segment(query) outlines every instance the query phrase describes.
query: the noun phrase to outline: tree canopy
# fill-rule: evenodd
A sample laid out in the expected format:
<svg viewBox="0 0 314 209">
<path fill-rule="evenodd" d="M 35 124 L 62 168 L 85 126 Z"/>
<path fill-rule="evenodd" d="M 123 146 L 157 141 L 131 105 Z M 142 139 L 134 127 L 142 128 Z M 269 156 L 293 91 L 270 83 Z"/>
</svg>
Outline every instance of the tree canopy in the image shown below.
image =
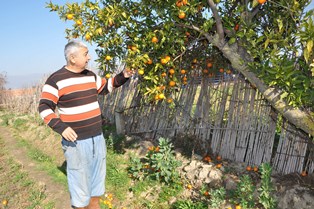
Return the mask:
<svg viewBox="0 0 314 209">
<path fill-rule="evenodd" d="M 141 79 L 140 87 L 143 94 L 150 100 L 159 100 L 171 97 L 174 87 L 187 84 L 191 76 L 198 75 L 213 77 L 225 74 L 241 73 L 254 86 L 263 93 L 266 99 L 284 116 L 294 124 L 308 133 L 314 135 L 313 105 L 314 101 L 314 55 L 313 51 L 314 29 L 313 14 L 312 10 L 304 12 L 311 0 L 182 0 L 117 0 L 95 1 L 86 0 L 82 3 L 59 5 L 48 2 L 47 7 L 56 12 L 63 21 L 73 21 L 72 27 L 66 30 L 67 38 L 80 38 L 97 45 L 97 49 L 99 68 L 106 74 L 113 71 L 118 63 L 126 63 L 127 67 L 139 69 L 138 73 Z"/>
</svg>

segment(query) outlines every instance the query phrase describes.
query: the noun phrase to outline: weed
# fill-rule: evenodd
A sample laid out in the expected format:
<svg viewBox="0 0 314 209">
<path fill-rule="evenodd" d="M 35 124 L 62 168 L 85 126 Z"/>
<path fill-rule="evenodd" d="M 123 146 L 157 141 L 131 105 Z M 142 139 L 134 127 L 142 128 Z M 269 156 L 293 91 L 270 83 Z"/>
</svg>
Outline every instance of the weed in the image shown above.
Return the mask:
<svg viewBox="0 0 314 209">
<path fill-rule="evenodd" d="M 151 177 L 152 179 L 159 180 L 166 183 L 173 183 L 177 181 L 179 177 L 179 173 L 176 169 L 180 166 L 181 162 L 176 160 L 173 149 L 173 145 L 169 141 L 168 139 L 163 138 L 159 138 L 159 146 L 155 147 L 155 146 L 150 147 L 143 161 L 135 157 L 130 159 L 131 161 L 128 170 L 130 176 L 138 180 L 141 180 L 147 177 Z"/>
<path fill-rule="evenodd" d="M 237 188 L 235 192 L 236 198 L 236 203 L 238 203 L 240 204 L 242 208 L 247 209 L 245 208 L 250 208 L 254 207 L 255 203 L 253 194 L 255 190 L 255 187 L 251 178 L 247 175 L 244 175 L 240 177 L 240 181 L 237 186 Z"/>
<path fill-rule="evenodd" d="M 273 193 L 275 190 L 272 184 L 271 179 L 272 168 L 269 163 L 265 163 L 261 165 L 261 187 L 257 190 L 260 192 L 259 199 L 259 203 L 263 205 L 265 209 L 273 209 L 277 208 L 277 202 L 275 198 L 274 197 Z"/>
<path fill-rule="evenodd" d="M 222 188 L 215 189 L 211 189 L 209 193 L 210 197 L 209 204 L 211 207 L 212 208 L 220 208 L 220 206 L 224 203 L 226 196 L 226 192 L 225 188 L 221 187 Z"/>
<path fill-rule="evenodd" d="M 173 204 L 171 208 L 174 209 L 206 209 L 209 207 L 204 203 L 197 202 L 195 204 L 193 201 L 189 200 L 179 200 Z"/>
</svg>

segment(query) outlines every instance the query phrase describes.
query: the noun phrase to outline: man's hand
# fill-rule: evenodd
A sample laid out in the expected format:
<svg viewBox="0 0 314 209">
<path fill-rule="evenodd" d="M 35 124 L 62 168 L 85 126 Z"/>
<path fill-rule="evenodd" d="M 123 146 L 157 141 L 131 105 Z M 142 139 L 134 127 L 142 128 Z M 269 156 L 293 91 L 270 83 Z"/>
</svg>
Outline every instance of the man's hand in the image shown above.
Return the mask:
<svg viewBox="0 0 314 209">
<path fill-rule="evenodd" d="M 128 78 L 135 74 L 136 70 L 132 68 L 133 69 L 131 69 L 127 67 L 123 70 L 123 74 L 125 78 Z"/>
<path fill-rule="evenodd" d="M 62 135 L 66 140 L 74 142 L 75 140 L 76 142 L 77 136 L 77 135 L 75 131 L 70 127 L 66 128 L 62 133 Z"/>
</svg>

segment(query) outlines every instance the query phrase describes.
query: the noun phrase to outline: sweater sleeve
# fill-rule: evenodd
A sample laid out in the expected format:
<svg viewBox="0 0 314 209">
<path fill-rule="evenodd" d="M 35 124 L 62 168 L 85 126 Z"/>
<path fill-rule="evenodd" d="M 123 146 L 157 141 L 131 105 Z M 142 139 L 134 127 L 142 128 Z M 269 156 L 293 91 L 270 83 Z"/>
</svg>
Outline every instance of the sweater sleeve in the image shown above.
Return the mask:
<svg viewBox="0 0 314 209">
<path fill-rule="evenodd" d="M 48 78 L 44 86 L 43 87 L 41 97 L 39 103 L 38 110 L 41 117 L 48 126 L 61 135 L 64 130 L 68 127 L 58 116 L 55 112 L 56 107 L 59 99 L 58 89 L 55 83 L 49 78 Z"/>
<path fill-rule="evenodd" d="M 97 74 L 97 79 L 96 83 L 100 83 L 100 84 L 96 86 L 99 86 L 98 90 L 99 94 L 107 94 L 111 92 L 114 88 L 118 88 L 119 87 L 125 83 L 129 80 L 129 78 L 125 78 L 123 74 L 123 72 L 121 72 L 114 77 L 107 80 L 103 78 L 104 79 L 100 78 Z"/>
</svg>

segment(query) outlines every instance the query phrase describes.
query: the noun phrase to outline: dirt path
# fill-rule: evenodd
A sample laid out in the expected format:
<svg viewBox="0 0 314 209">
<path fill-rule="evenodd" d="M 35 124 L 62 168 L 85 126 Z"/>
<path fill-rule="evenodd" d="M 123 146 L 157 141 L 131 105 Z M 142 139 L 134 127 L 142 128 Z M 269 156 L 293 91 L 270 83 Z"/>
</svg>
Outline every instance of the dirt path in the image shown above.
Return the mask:
<svg viewBox="0 0 314 209">
<path fill-rule="evenodd" d="M 70 203 L 69 194 L 63 186 L 53 181 L 51 177 L 46 173 L 36 168 L 36 163 L 28 157 L 26 149 L 22 147 L 18 146 L 16 139 L 13 136 L 12 131 L 8 127 L 4 127 L 0 126 L 0 134 L 4 141 L 6 149 L 8 150 L 8 154 L 16 161 L 21 164 L 23 168 L 29 175 L 29 176 L 33 181 L 45 186 L 45 194 L 47 195 L 47 199 L 51 201 L 55 202 L 55 209 L 70 209 Z"/>
</svg>

